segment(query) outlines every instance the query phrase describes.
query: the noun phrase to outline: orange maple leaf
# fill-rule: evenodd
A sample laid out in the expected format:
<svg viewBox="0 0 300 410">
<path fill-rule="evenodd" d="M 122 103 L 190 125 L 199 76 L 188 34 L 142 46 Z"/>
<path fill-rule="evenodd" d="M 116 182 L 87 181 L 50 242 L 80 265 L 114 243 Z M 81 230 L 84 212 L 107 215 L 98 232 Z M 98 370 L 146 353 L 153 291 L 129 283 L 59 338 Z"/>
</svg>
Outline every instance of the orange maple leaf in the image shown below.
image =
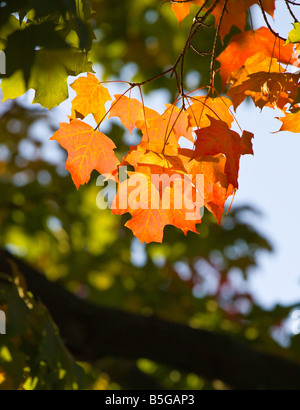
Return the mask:
<svg viewBox="0 0 300 410">
<path fill-rule="evenodd" d="M 276 0 L 261 0 L 265 11 L 272 17 L 274 17 L 274 13 L 276 6 Z M 251 3 L 255 4 L 255 3 L 259 5 L 259 1 L 257 0 L 253 1 L 251 0 Z"/>
<path fill-rule="evenodd" d="M 280 132 L 285 131 L 287 131 L 295 133 L 300 133 L 300 112 L 298 109 L 298 112 L 294 113 L 290 113 L 285 116 L 286 117 L 278 118 L 283 124 L 280 130 L 279 129 Z"/>
<path fill-rule="evenodd" d="M 197 5 L 201 7 L 205 2 L 205 0 L 193 0 L 184 2 L 180 2 L 176 3 L 176 0 L 173 1 L 175 2 L 172 2 L 172 9 L 174 12 L 179 23 L 180 24 L 190 13 L 191 5 L 193 4 Z"/>
<path fill-rule="evenodd" d="M 77 188 L 90 180 L 90 175 L 94 169 L 104 175 L 114 174 L 119 164 L 119 162 L 115 155 L 114 150 L 116 147 L 112 140 L 100 132 L 95 130 L 87 124 L 77 119 L 69 123 L 61 123 L 58 131 L 53 136 L 50 140 L 56 140 L 68 153 L 68 157 L 66 165 L 66 169 L 70 171 L 73 181 Z"/>
<path fill-rule="evenodd" d="M 143 144 L 136 145 L 138 146 L 131 147 L 130 152 L 124 157 L 121 166 L 131 165 L 135 167 L 135 168 L 139 166 L 145 165 L 149 166 L 150 165 L 154 165 L 162 168 L 166 170 L 172 169 L 183 173 L 185 172 L 185 168 L 178 155 L 174 156 L 170 156 L 158 153 L 144 149 Z"/>
<path fill-rule="evenodd" d="M 225 97 L 212 98 L 205 96 L 198 97 L 192 97 L 192 103 L 186 111 L 189 117 L 190 124 L 192 127 L 203 128 L 210 126 L 210 122 L 206 115 L 221 120 L 228 124 L 230 128 L 234 120 L 233 116 L 230 112 L 230 108 L 232 107 L 232 103 L 230 99 Z"/>
<path fill-rule="evenodd" d="M 293 53 L 293 45 L 291 44 L 283 46 L 284 45 L 283 41 L 275 38 L 268 28 L 264 27 L 254 31 L 248 31 L 234 36 L 227 47 L 218 58 L 218 60 L 221 64 L 220 74 L 221 74 L 224 89 L 230 77 L 232 72 L 234 72 L 241 68 L 250 57 L 258 53 L 263 53 L 266 58 L 275 58 L 280 62 L 284 64 L 292 64 L 296 60 L 292 57 Z"/>
<path fill-rule="evenodd" d="M 136 126 L 143 132 L 143 138 L 140 145 L 145 150 L 153 151 L 153 152 L 170 156 L 174 156 L 178 154 L 179 144 L 179 140 L 181 136 L 182 123 L 179 119 L 178 114 L 176 116 L 176 107 L 174 106 L 174 110 L 168 108 L 163 115 L 157 114 L 157 116 L 149 118 L 145 121 L 137 121 Z M 185 136 L 188 138 L 189 135 L 188 130 L 188 124 Z"/>
<path fill-rule="evenodd" d="M 250 74 L 248 79 L 240 85 L 232 88 L 227 93 L 231 98 L 234 104 L 235 109 L 242 103 L 247 96 L 251 96 L 252 99 L 257 107 L 262 108 L 266 106 L 276 109 L 277 108 L 283 110 L 286 105 L 292 103 L 297 96 L 297 91 L 299 79 L 299 75 L 290 73 L 281 73 L 257 72 L 259 73 Z"/>
<path fill-rule="evenodd" d="M 173 4 L 172 5 L 172 9 L 174 12 L 179 23 L 180 24 L 190 13 L 190 9 L 191 3 L 177 3 Z"/>
<path fill-rule="evenodd" d="M 299 76 L 295 74 L 285 73 L 283 69 L 276 59 L 265 58 L 264 54 L 260 53 L 249 58 L 243 67 L 231 74 L 230 81 L 231 87 L 226 94 L 231 98 L 235 110 L 244 101 L 247 96 L 251 96 L 256 106 L 262 109 L 265 105 L 274 108 L 278 108 L 282 110 L 289 103 L 293 102 L 297 95 Z"/>
<path fill-rule="evenodd" d="M 189 117 L 187 112 L 182 110 L 171 104 L 166 104 L 167 108 L 163 115 L 160 115 L 153 110 L 147 121 L 137 121 L 137 126 L 143 131 L 143 138 L 140 144 L 130 148 L 130 152 L 123 159 L 122 165 L 132 165 L 135 167 L 142 164 L 151 165 L 155 165 L 167 168 L 171 168 L 175 165 L 183 170 L 177 155 L 180 148 L 179 141 L 181 137 L 186 139 L 193 143 L 195 142 L 193 134 L 193 130 L 189 123 Z M 154 112 L 155 116 L 151 117 Z"/>
<path fill-rule="evenodd" d="M 173 225 L 180 229 L 186 234 L 190 231 L 197 232 L 196 225 L 201 223 L 200 210 L 202 203 L 201 197 L 195 198 L 193 189 L 182 192 L 181 188 L 183 179 L 176 173 L 169 173 L 172 183 L 165 184 L 158 179 L 154 180 L 153 175 L 158 178 L 163 177 L 162 181 L 168 176 L 162 168 L 156 166 L 152 167 L 141 166 L 136 168 L 136 172 L 129 172 L 129 180 L 122 182 L 119 186 L 118 193 L 113 202 L 112 211 L 115 214 L 122 215 L 129 212 L 133 217 L 125 226 L 132 230 L 134 235 L 143 243 L 157 242 L 161 243 L 163 240 L 164 228 L 168 225 Z M 186 216 L 191 213 L 195 213 L 200 217 L 191 220 Z M 177 195 L 180 190 L 181 195 Z M 190 184 L 192 187 L 192 180 Z"/>
<path fill-rule="evenodd" d="M 275 58 L 266 58 L 264 53 L 257 53 L 246 60 L 245 64 L 236 71 L 231 73 L 229 80 L 229 84 L 233 87 L 240 85 L 248 79 L 249 75 L 254 73 L 261 72 L 273 72 L 280 73 L 285 71 Z"/>
<path fill-rule="evenodd" d="M 167 104 L 166 107 L 167 108 L 163 116 L 173 127 L 173 130 L 178 139 L 178 140 L 182 137 L 193 143 L 195 142 L 193 135 L 193 129 L 190 123 L 189 112 L 181 110 L 176 106 L 171 104 Z"/>
<path fill-rule="evenodd" d="M 227 7 L 223 17 L 222 23 L 220 29 L 220 36 L 223 41 L 225 36 L 229 33 L 233 25 L 237 27 L 242 31 L 244 31 L 246 23 L 246 11 L 249 7 L 249 1 L 243 0 L 228 0 Z M 220 2 L 213 11 L 212 13 L 215 17 L 216 21 L 215 22 L 216 27 L 218 27 L 219 23 L 222 13 L 224 5 L 224 2 Z"/>
<path fill-rule="evenodd" d="M 220 29 L 220 36 L 222 41 L 226 35 L 230 33 L 232 26 L 238 27 L 242 32 L 245 30 L 247 15 L 247 10 L 253 5 L 259 2 L 256 0 L 229 0 L 227 4 L 226 10 L 224 15 Z M 262 0 L 264 10 L 268 13 L 273 17 L 275 8 L 275 0 Z M 218 27 L 224 6 L 224 2 L 220 2 L 213 11 L 212 13 L 215 17 L 216 21 L 215 23 L 216 27 Z"/>
<path fill-rule="evenodd" d="M 175 173 L 182 176 L 189 175 L 194 185 L 197 186 L 197 175 L 204 175 L 204 198 L 206 208 L 215 215 L 219 223 L 223 214 L 226 201 L 231 194 L 233 193 L 234 189 L 232 185 L 228 183 L 228 179 L 225 173 L 226 158 L 223 154 L 212 157 L 206 157 L 194 158 L 194 151 L 187 149 L 179 149 L 179 155 L 172 157 L 148 151 L 144 151 L 140 146 L 132 147 L 130 152 L 124 159 L 123 165 L 132 165 L 137 169 L 138 167 L 151 166 L 154 170 L 154 166 L 161 170 L 163 169 L 166 174 L 171 175 Z"/>
<path fill-rule="evenodd" d="M 248 132 L 243 133 L 242 137 L 237 133 L 231 130 L 225 122 L 209 117 L 211 123 L 211 127 L 204 128 L 196 131 L 197 138 L 195 146 L 194 158 L 204 156 L 214 156 L 220 154 L 224 154 L 227 158 L 225 169 L 225 173 L 228 179 L 228 183 L 233 185 L 234 189 L 238 189 L 238 180 L 240 159 L 241 155 L 249 154 L 253 155 L 252 140 L 254 135 Z"/>
<path fill-rule="evenodd" d="M 265 11 L 272 17 L 274 17 L 274 13 L 276 6 L 276 0 L 261 0 L 262 3 Z M 259 6 L 259 1 L 257 0 L 248 0 L 252 7 L 253 4 L 258 4 Z"/>
<path fill-rule="evenodd" d="M 125 127 L 129 130 L 131 134 L 136 126 L 136 123 L 142 121 L 158 116 L 157 112 L 147 107 L 144 107 L 142 103 L 138 100 L 133 98 L 129 98 L 123 95 L 115 95 L 115 100 L 112 104 L 110 111 L 110 117 L 118 117 L 123 125 Z"/>
<path fill-rule="evenodd" d="M 103 119 L 106 113 L 105 103 L 112 100 L 110 95 L 108 91 L 99 81 L 94 75 L 88 73 L 86 77 L 81 77 L 74 82 L 70 87 L 77 93 L 77 97 L 72 101 L 72 110 L 71 119 L 79 118 L 82 119 L 92 113 L 97 124 Z"/>
<path fill-rule="evenodd" d="M 226 10 L 222 18 L 222 23 L 220 29 L 220 37 L 223 39 L 231 30 L 232 26 L 237 26 L 242 32 L 245 29 L 248 9 L 255 4 L 259 4 L 258 0 L 228 0 Z M 175 14 L 179 24 L 190 14 L 192 4 L 195 4 L 201 7 L 205 4 L 204 0 L 180 2 L 176 3 L 175 0 L 172 5 L 172 9 Z M 215 26 L 218 27 L 223 10 L 224 2 L 219 2 L 211 13 L 215 18 Z M 275 0 L 261 0 L 265 11 L 273 17 L 275 8 Z M 211 6 L 211 4 L 204 9 L 208 10 Z"/>
<path fill-rule="evenodd" d="M 194 158 L 195 154 L 194 151 L 183 149 L 180 153 L 179 157 L 184 165 L 186 173 L 193 175 L 193 181 L 196 185 L 195 177 L 200 174 L 204 174 L 204 193 L 205 207 L 215 216 L 219 223 L 221 223 L 226 201 L 233 194 L 234 190 L 232 185 L 228 183 L 228 179 L 225 173 L 226 161 L 226 157 L 222 154 L 214 156 L 210 156 Z"/>
</svg>

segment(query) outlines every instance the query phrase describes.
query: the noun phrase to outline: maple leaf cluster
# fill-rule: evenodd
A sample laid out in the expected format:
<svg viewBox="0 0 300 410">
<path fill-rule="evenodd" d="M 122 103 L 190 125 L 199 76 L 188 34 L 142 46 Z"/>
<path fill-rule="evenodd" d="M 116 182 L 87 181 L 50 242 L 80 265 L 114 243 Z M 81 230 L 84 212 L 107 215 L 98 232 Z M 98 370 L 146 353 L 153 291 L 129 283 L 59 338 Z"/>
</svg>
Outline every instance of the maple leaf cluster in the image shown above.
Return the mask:
<svg viewBox="0 0 300 410">
<path fill-rule="evenodd" d="M 249 96 L 258 108 L 268 107 L 280 109 L 284 115 L 282 130 L 300 131 L 300 109 L 297 102 L 300 74 L 287 72 L 287 67 L 295 61 L 293 44 L 286 44 L 265 27 L 253 31 L 244 31 L 247 9 L 258 1 L 252 0 L 229 0 L 220 35 L 222 39 L 228 34 L 233 24 L 232 19 L 236 16 L 235 24 L 242 32 L 232 38 L 226 48 L 217 58 L 221 65 L 220 73 L 227 96 L 214 98 L 203 95 L 183 95 L 187 106 L 180 109 L 177 103 L 167 105 L 163 114 L 144 106 L 143 102 L 126 95 L 133 87 L 123 94 L 115 95 L 113 99 L 108 91 L 92 73 L 78 79 L 71 86 L 78 96 L 73 100 L 70 122 L 62 124 L 52 138 L 68 151 L 67 167 L 77 188 L 88 182 L 92 171 L 96 170 L 107 178 L 114 179 L 118 185 L 118 190 L 112 206 L 112 212 L 119 215 L 130 213 L 132 218 L 126 225 L 141 242 L 162 242 L 165 227 L 170 224 L 180 229 L 186 234 L 190 231 L 197 232 L 197 224 L 200 224 L 203 206 L 221 221 L 226 201 L 237 191 L 241 155 L 253 154 L 252 140 L 254 134 L 241 130 L 241 135 L 231 129 L 235 120 L 233 111 Z M 141 140 L 138 145 L 131 147 L 123 158 L 117 158 L 115 152 L 116 147 L 113 141 L 97 129 L 107 116 L 119 118 L 122 124 L 131 134 L 135 128 L 140 130 Z M 188 14 L 192 3 L 202 7 L 208 2 L 201 0 L 185 3 L 171 4 L 179 22 Z M 126 181 L 119 181 L 118 175 L 120 167 L 129 166 L 135 171 L 128 172 Z M 275 0 L 263 0 L 266 12 L 273 16 L 275 6 Z M 83 121 L 91 113 L 99 126 L 95 129 Z M 222 11 L 220 3 L 213 11 L 217 27 Z M 204 177 L 203 191 L 199 190 L 198 181 L 199 174 Z M 183 148 L 182 138 L 192 144 L 192 149 Z M 169 176 L 170 184 L 161 183 L 165 176 Z M 169 206 L 164 206 L 165 196 L 169 199 Z M 178 190 L 183 180 L 185 189 Z M 134 198 L 136 206 L 127 198 Z M 154 183 L 153 175 L 158 178 Z M 112 105 L 107 109 L 109 101 Z"/>
<path fill-rule="evenodd" d="M 259 4 L 259 0 L 229 0 L 226 7 L 226 12 L 223 17 L 222 15 L 223 11 L 224 2 L 220 1 L 212 11 L 212 14 L 215 18 L 215 26 L 218 27 L 221 16 L 222 16 L 222 24 L 220 28 L 220 36 L 222 41 L 230 31 L 233 25 L 240 29 L 242 32 L 245 29 L 248 9 L 255 4 Z M 180 23 L 190 14 L 192 4 L 201 7 L 205 12 L 212 6 L 205 0 L 178 1 L 174 0 L 172 5 L 172 9 L 176 16 L 179 23 Z M 264 10 L 273 17 L 275 9 L 275 0 L 261 0 Z"/>
<path fill-rule="evenodd" d="M 72 103 L 72 111 L 69 123 L 63 123 L 52 138 L 68 151 L 66 167 L 70 172 L 77 188 L 88 182 L 92 171 L 96 170 L 109 178 L 117 175 L 119 166 L 132 166 L 135 172 L 128 172 L 128 180 L 121 182 L 111 211 L 116 214 L 131 213 L 132 219 L 126 224 L 142 242 L 162 242 L 165 225 L 173 225 L 182 230 L 186 235 L 188 231 L 197 232 L 197 224 L 201 223 L 201 208 L 203 204 L 220 222 L 226 201 L 238 187 L 239 164 L 241 155 L 252 154 L 252 134 L 244 132 L 242 136 L 230 129 L 234 119 L 230 111 L 231 103 L 229 99 L 220 97 L 215 99 L 203 96 L 193 97 L 186 111 L 181 110 L 175 105 L 167 105 L 165 112 L 161 115 L 157 112 L 143 105 L 139 100 L 122 95 L 115 95 L 109 113 L 110 118 L 118 117 L 125 128 L 132 134 L 134 128 L 140 129 L 142 136 L 141 142 L 136 146 L 131 147 L 127 155 L 119 162 L 114 151 L 116 147 L 112 140 L 82 120 L 92 113 L 98 124 L 106 113 L 105 104 L 112 100 L 108 91 L 97 79 L 94 75 L 89 73 L 86 77 L 82 77 L 76 80 L 72 87 L 78 94 Z M 139 187 L 139 207 L 132 207 L 128 204 L 120 207 L 126 191 L 127 198 L 134 194 L 136 188 L 135 177 L 140 174 L 145 176 L 143 185 Z M 184 200 L 178 197 L 175 181 L 183 179 L 189 183 L 182 193 Z M 204 199 L 199 196 L 196 180 L 198 175 L 204 175 Z M 172 183 L 165 186 L 153 182 L 153 175 L 160 177 L 168 175 Z M 183 149 L 179 142 L 182 137 L 194 144 L 194 149 Z M 167 190 L 169 190 L 170 206 L 164 207 L 162 202 Z M 159 199 L 158 206 L 153 207 L 152 202 L 155 194 Z M 191 213 L 199 216 L 191 220 L 186 216 Z"/>
</svg>

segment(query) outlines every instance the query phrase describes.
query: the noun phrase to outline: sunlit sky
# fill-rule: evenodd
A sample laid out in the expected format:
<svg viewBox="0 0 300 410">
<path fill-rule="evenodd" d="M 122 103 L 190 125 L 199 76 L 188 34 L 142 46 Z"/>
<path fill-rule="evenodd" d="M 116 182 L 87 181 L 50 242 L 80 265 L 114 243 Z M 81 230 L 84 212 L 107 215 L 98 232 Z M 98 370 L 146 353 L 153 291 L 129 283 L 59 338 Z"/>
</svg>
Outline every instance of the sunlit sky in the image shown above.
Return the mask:
<svg viewBox="0 0 300 410">
<path fill-rule="evenodd" d="M 254 294 L 257 301 L 267 307 L 272 307 L 275 303 L 286 304 L 298 303 L 300 299 L 300 266 L 298 256 L 300 249 L 300 217 L 298 212 L 300 203 L 299 167 L 300 157 L 300 135 L 289 133 L 272 133 L 279 129 L 281 124 L 274 116 L 281 116 L 280 112 L 276 113 L 273 109 L 265 109 L 262 113 L 251 103 L 241 105 L 237 112 L 237 118 L 242 128 L 255 134 L 254 146 L 255 156 L 246 156 L 242 158 L 239 183 L 240 187 L 235 199 L 235 205 L 251 205 L 263 213 L 261 217 L 255 217 L 248 221 L 272 242 L 275 248 L 275 254 L 261 254 L 260 259 L 260 266 L 250 276 L 250 287 Z M 276 25 L 270 17 L 271 25 L 285 37 L 292 28 L 292 21 L 284 3 L 278 1 L 275 17 Z M 146 105 L 158 110 L 157 103 L 169 103 L 168 96 L 160 92 L 155 92 L 145 98 Z M 52 116 L 56 123 L 67 120 L 66 115 L 70 114 L 70 103 L 65 103 L 53 112 Z M 57 159 L 58 154 L 54 143 L 49 141 L 44 147 L 45 157 L 53 161 L 53 156 Z M 252 13 L 255 29 L 265 25 L 258 6 L 253 6 Z M 109 87 L 112 94 L 120 92 L 117 86 Z M 295 13 L 300 21 L 300 7 L 295 7 Z M 41 125 L 35 128 L 32 132 L 39 134 Z M 29 102 L 33 94 L 28 93 L 25 99 Z M 124 70 L 132 70 L 131 66 Z"/>
</svg>

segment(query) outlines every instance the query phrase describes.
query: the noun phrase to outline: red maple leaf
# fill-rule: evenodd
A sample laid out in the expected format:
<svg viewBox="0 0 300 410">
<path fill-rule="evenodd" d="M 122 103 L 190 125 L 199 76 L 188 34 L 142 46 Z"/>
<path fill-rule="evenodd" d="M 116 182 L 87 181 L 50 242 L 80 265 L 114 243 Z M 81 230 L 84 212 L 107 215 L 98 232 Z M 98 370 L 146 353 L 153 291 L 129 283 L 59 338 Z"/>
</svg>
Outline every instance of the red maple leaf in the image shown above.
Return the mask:
<svg viewBox="0 0 300 410">
<path fill-rule="evenodd" d="M 196 131 L 197 139 L 195 145 L 195 150 L 194 157 L 208 156 L 212 156 L 220 154 L 224 154 L 227 158 L 225 169 L 225 173 L 228 177 L 228 181 L 236 190 L 238 187 L 238 180 L 240 159 L 241 155 L 249 154 L 253 154 L 252 142 L 253 134 L 246 132 L 243 133 L 242 137 L 237 133 L 231 130 L 225 122 L 209 117 L 211 122 L 211 126 Z"/>
<path fill-rule="evenodd" d="M 254 31 L 248 31 L 237 35 L 232 38 L 227 47 L 218 58 L 218 60 L 221 64 L 221 68 L 220 72 L 222 79 L 224 89 L 231 75 L 231 73 L 236 71 L 242 67 L 248 59 L 258 53 L 263 53 L 266 58 L 275 58 L 280 62 L 286 64 L 292 64 L 294 61 L 293 56 L 293 44 L 285 45 L 283 41 L 275 38 L 268 28 L 264 27 Z M 260 71 L 259 66 L 258 66 L 256 71 Z"/>
</svg>

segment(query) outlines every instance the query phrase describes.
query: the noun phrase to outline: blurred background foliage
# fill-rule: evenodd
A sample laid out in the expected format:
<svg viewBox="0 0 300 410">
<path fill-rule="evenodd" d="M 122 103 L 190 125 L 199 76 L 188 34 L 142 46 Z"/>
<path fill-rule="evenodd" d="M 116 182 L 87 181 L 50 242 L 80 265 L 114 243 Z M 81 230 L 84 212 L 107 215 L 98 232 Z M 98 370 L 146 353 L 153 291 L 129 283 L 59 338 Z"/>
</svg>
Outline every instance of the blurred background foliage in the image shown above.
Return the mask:
<svg viewBox="0 0 300 410">
<path fill-rule="evenodd" d="M 167 228 L 164 244 L 141 245 L 124 226 L 125 220 L 97 208 L 96 201 L 100 188 L 96 186 L 97 173 L 93 174 L 91 182 L 77 192 L 64 168 L 66 154 L 56 147 L 53 155 L 49 155 L 49 138 L 58 127 L 59 108 L 50 112 L 35 105 L 28 105 L 27 98 L 2 103 L 0 114 L 0 245 L 42 271 L 50 281 L 55 281 L 79 297 L 97 304 L 187 324 L 195 328 L 227 333 L 263 351 L 298 360 L 299 337 L 291 337 L 284 325 L 293 307 L 276 307 L 271 311 L 266 311 L 255 303 L 255 295 L 250 294 L 247 280 L 251 274 L 257 274 L 259 252 L 272 252 L 271 243 L 247 223 L 245 219 L 261 217 L 255 210 L 246 207 L 234 209 L 224 218 L 221 227 L 207 213 L 200 228 L 200 235 L 190 234 L 186 237 L 174 228 Z M 43 306 L 28 294 L 20 272 L 16 272 L 13 281 L 1 275 L 0 309 L 7 311 L 8 327 L 14 331 L 0 340 L 0 389 L 83 389 L 133 389 L 146 388 L 181 389 L 226 389 L 221 381 L 210 383 L 193 374 L 189 374 L 141 358 L 137 363 L 109 358 L 93 364 L 81 363 L 79 368 L 64 347 L 57 330 Z M 19 11 L 25 22 L 28 14 L 40 25 L 50 18 L 67 45 L 77 46 L 86 57 L 87 50 L 91 47 L 90 60 L 101 65 L 104 79 L 143 80 L 153 77 L 174 63 L 184 44 L 192 17 L 186 19 L 180 28 L 170 9 L 170 5 L 158 0 L 100 0 L 88 1 L 93 11 L 90 23 L 86 2 L 71 0 L 44 2 L 40 11 L 40 2 L 14 1 L 1 4 L 1 23 L 0 32 L 4 48 L 12 39 L 6 35 L 9 22 Z M 189 52 L 186 62 L 185 86 L 191 91 L 207 82 L 210 60 Z M 210 51 L 213 40 L 214 29 L 210 28 L 198 34 L 195 44 L 199 50 Z M 146 86 L 145 92 L 165 89 L 173 96 L 176 92 L 175 81 L 164 78 Z M 121 152 L 126 150 L 126 134 L 117 124 L 113 124 L 108 135 L 116 142 Z M 78 23 L 78 14 L 68 14 L 75 4 L 86 12 L 80 15 L 86 29 Z M 33 58 L 25 75 L 30 76 L 35 62 Z M 226 41 L 236 32 L 234 28 Z"/>
</svg>

